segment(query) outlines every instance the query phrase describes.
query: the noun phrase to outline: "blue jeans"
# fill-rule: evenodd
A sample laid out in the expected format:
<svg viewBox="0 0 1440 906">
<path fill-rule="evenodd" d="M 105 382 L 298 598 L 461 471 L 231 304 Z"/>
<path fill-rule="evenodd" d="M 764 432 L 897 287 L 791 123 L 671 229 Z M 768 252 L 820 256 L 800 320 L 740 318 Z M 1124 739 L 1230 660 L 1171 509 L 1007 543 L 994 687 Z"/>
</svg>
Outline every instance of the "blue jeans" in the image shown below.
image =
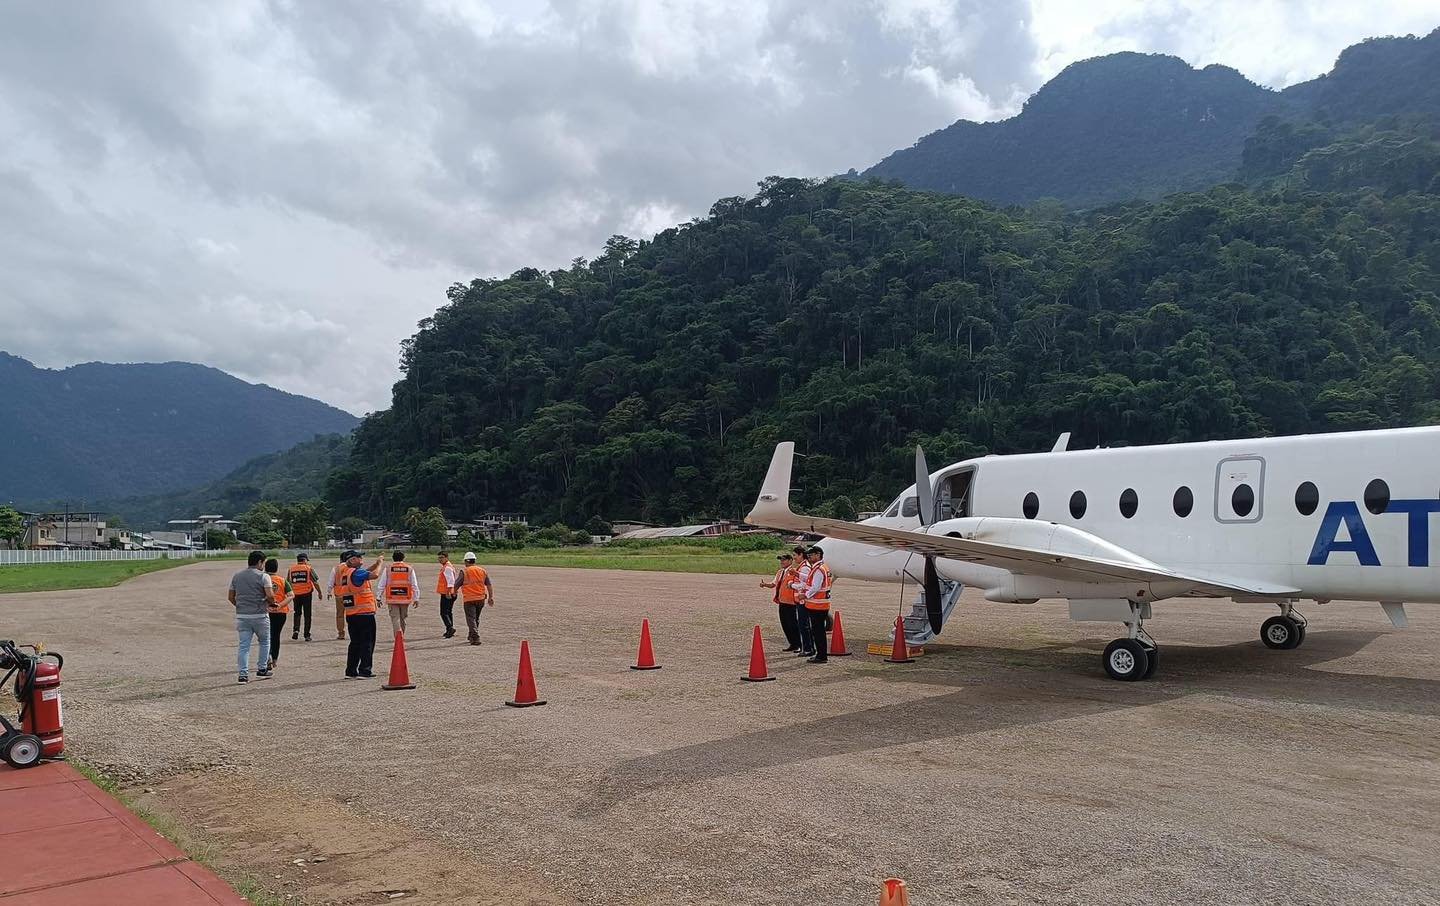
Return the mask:
<svg viewBox="0 0 1440 906">
<path fill-rule="evenodd" d="M 253 638 L 258 644 L 257 670 L 266 669 L 270 655 L 270 619 L 267 613 L 256 614 L 236 615 L 236 629 L 238 633 L 238 654 L 237 658 L 238 674 L 242 676 L 248 676 L 248 662 Z"/>
</svg>

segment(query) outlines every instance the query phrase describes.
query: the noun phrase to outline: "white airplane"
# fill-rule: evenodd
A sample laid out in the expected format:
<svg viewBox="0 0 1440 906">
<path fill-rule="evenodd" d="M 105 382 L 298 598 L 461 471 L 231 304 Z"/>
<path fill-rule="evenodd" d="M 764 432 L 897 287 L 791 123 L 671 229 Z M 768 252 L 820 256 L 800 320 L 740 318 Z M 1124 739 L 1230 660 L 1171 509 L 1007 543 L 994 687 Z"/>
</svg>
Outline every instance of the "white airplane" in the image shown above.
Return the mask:
<svg viewBox="0 0 1440 906">
<path fill-rule="evenodd" d="M 1297 602 L 1340 599 L 1378 601 L 1397 629 L 1406 627 L 1405 602 L 1440 603 L 1440 572 L 1430 531 L 1432 514 L 1440 513 L 1440 427 L 1416 428 L 1121 448 L 1068 451 L 1068 433 L 1048 453 L 994 456 L 957 462 L 930 475 L 922 450 L 916 450 L 916 481 L 880 515 L 858 522 L 797 515 L 789 506 L 794 444 L 779 443 L 748 523 L 826 536 L 820 544 L 837 577 L 894 582 L 910 578 L 923 587 L 929 634 L 937 633 L 962 584 L 981 589 L 989 601 L 1025 604 L 1044 598 L 1068 598 L 1071 620 L 1122 621 L 1128 633 L 1105 648 L 1102 665 L 1111 677 L 1128 681 L 1149 678 L 1158 663 L 1158 646 L 1142 627 L 1156 601 L 1186 596 L 1268 604 L 1280 609 L 1261 626 L 1261 640 L 1270 648 L 1293 649 L 1305 641 L 1306 619 L 1294 609 Z"/>
</svg>

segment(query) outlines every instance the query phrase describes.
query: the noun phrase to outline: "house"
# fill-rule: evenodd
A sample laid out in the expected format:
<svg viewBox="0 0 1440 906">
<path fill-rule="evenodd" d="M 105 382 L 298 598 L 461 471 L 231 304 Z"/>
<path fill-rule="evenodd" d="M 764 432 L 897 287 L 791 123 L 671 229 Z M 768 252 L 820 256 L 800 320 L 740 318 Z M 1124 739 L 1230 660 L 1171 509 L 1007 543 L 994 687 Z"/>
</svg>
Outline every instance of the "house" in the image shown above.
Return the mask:
<svg viewBox="0 0 1440 906">
<path fill-rule="evenodd" d="M 135 533 L 123 528 L 105 528 L 104 533 L 105 546 L 123 550 L 141 550 L 141 545 Z"/>
<path fill-rule="evenodd" d="M 107 544 L 105 536 L 106 522 L 101 514 L 92 512 L 64 512 L 60 513 L 22 513 L 26 531 L 23 541 L 24 547 L 37 549 L 50 548 L 76 548 L 103 547 Z"/>
<path fill-rule="evenodd" d="M 652 523 L 629 520 L 617 521 L 611 523 L 612 530 L 616 536 L 623 536 L 630 532 L 642 529 L 656 528 Z"/>
</svg>

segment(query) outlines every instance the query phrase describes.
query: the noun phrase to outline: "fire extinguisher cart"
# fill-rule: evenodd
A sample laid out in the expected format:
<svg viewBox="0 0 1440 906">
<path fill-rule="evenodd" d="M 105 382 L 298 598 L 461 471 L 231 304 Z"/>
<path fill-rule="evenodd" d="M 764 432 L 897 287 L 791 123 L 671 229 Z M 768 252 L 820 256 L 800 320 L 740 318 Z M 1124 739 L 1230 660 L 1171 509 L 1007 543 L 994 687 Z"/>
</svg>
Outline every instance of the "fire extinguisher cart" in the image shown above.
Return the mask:
<svg viewBox="0 0 1440 906">
<path fill-rule="evenodd" d="M 56 652 L 43 652 L 31 645 L 16 645 L 14 641 L 0 640 L 0 670 L 6 671 L 0 681 L 0 690 L 15 676 L 14 693 L 19 705 L 19 726 L 13 724 L 0 713 L 0 759 L 17 768 L 33 766 L 43 758 L 57 757 L 63 750 L 63 713 L 59 689 L 63 658 Z"/>
</svg>

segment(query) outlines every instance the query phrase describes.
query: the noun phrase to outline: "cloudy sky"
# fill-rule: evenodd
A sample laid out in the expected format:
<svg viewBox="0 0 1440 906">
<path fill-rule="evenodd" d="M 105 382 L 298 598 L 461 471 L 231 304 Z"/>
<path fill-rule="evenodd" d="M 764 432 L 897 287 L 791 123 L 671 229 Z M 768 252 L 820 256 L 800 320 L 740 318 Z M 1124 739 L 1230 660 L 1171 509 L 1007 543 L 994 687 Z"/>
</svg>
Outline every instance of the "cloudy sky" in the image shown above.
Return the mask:
<svg viewBox="0 0 1440 906">
<path fill-rule="evenodd" d="M 0 348 L 53 368 L 81 361 L 196 361 L 362 413 L 388 405 L 399 341 L 442 302 L 449 283 L 592 256 L 613 232 L 642 236 L 705 212 L 716 197 L 749 193 L 765 175 L 825 175 L 861 167 L 958 118 L 1001 119 L 1069 62 L 1117 50 L 1167 51 L 1198 65 L 1227 62 L 1262 84 L 1280 87 L 1326 72 L 1341 49 L 1369 35 L 1426 33 L 1440 23 L 1435 0 L 1085 0 L 327 0 L 66 0 L 0 0 Z"/>
</svg>

